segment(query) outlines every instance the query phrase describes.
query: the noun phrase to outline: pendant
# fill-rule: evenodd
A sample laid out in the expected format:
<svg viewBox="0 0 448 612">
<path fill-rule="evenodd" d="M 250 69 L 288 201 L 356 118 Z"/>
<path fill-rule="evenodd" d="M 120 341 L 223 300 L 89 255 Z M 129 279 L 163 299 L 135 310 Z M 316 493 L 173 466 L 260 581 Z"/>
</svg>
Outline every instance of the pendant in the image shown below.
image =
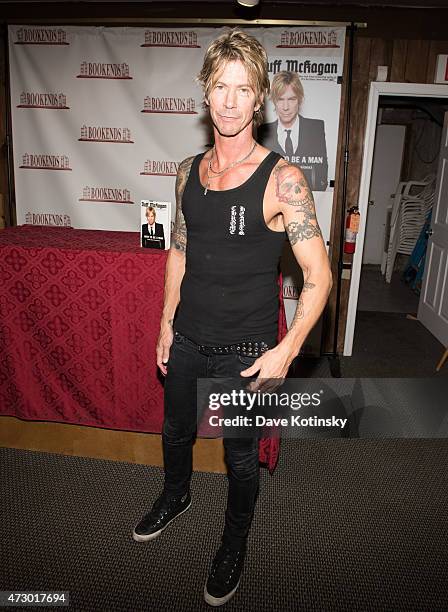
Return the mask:
<svg viewBox="0 0 448 612">
<path fill-rule="evenodd" d="M 204 194 L 205 195 L 206 195 L 208 190 L 209 184 L 208 180 L 207 183 L 205 187 Z"/>
</svg>

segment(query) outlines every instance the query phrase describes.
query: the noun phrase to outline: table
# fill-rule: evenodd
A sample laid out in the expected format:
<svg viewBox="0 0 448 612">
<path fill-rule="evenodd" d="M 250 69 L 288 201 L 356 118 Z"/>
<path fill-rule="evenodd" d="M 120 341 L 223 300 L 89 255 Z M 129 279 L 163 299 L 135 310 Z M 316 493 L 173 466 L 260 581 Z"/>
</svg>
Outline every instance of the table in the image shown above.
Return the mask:
<svg viewBox="0 0 448 612">
<path fill-rule="evenodd" d="M 0 412 L 24 419 L 54 421 L 133 431 L 160 432 L 163 412 L 163 385 L 154 360 L 162 307 L 165 263 L 167 252 L 140 248 L 139 233 L 26 226 L 3 229 L 0 234 Z"/>
<path fill-rule="evenodd" d="M 51 421 L 139 432 L 160 433 L 163 419 L 163 379 L 156 366 L 155 353 L 163 302 L 164 274 L 167 252 L 140 248 L 140 233 L 29 226 L 25 225 L 0 231 L 0 414 L 31 420 Z M 260 443 L 260 459 L 272 472 L 278 460 L 279 439 L 265 437 Z M 280 289 L 279 339 L 286 333 L 286 322 Z"/>
</svg>

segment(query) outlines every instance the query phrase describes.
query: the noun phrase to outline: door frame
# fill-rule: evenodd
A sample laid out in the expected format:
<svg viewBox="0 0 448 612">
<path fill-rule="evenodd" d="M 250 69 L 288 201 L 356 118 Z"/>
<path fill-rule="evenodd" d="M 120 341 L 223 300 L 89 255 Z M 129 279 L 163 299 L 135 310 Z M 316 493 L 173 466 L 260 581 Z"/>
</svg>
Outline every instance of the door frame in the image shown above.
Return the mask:
<svg viewBox="0 0 448 612">
<path fill-rule="evenodd" d="M 362 262 L 371 178 L 374 147 L 376 132 L 379 99 L 381 95 L 405 97 L 429 97 L 448 98 L 448 85 L 440 84 L 428 84 L 381 82 L 373 81 L 370 85 L 363 154 L 363 158 L 360 185 L 358 204 L 360 215 L 360 220 L 356 251 L 353 257 L 347 314 L 343 356 L 351 356 L 352 354 Z"/>
</svg>

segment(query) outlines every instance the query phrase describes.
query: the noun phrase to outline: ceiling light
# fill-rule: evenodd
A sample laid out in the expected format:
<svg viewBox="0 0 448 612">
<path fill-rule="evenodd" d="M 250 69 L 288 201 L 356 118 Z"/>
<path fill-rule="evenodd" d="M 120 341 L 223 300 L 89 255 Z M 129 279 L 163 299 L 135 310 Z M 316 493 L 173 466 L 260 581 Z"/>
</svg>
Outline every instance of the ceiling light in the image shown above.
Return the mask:
<svg viewBox="0 0 448 612">
<path fill-rule="evenodd" d="M 260 0 L 237 0 L 238 4 L 239 4 L 245 7 L 253 7 L 258 5 L 259 1 Z"/>
</svg>

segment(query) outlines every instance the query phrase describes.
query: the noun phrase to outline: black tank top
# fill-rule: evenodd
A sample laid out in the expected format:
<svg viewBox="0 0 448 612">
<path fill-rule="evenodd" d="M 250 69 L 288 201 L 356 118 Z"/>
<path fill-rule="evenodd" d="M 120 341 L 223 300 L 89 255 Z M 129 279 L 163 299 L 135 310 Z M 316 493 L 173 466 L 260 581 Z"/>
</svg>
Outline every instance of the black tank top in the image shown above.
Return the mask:
<svg viewBox="0 0 448 612">
<path fill-rule="evenodd" d="M 276 342 L 279 307 L 278 265 L 286 233 L 270 230 L 266 225 L 263 214 L 263 198 L 271 172 L 281 156 L 271 151 L 251 176 L 239 187 L 221 191 L 208 190 L 205 196 L 199 177 L 199 164 L 204 154 L 195 157 L 182 198 L 182 209 L 187 229 L 186 264 L 185 274 L 181 285 L 179 309 L 174 329 L 199 344 L 210 345 L 223 345 L 236 343 L 243 340 L 264 340 L 272 345 Z"/>
</svg>

